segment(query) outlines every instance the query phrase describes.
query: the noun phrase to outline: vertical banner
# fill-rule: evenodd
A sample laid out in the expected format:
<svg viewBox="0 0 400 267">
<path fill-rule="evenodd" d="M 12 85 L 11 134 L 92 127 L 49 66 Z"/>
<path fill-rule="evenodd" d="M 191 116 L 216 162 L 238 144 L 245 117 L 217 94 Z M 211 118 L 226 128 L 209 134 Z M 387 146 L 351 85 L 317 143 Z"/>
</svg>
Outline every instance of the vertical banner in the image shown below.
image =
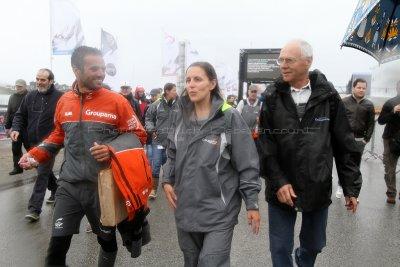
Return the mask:
<svg viewBox="0 0 400 267">
<path fill-rule="evenodd" d="M 164 40 L 162 49 L 163 55 L 162 72 L 162 76 L 166 77 L 171 76 L 177 76 L 179 73 L 179 43 L 175 38 L 175 37 L 166 33 L 164 33 Z"/>
<path fill-rule="evenodd" d="M 120 71 L 118 67 L 118 50 L 117 43 L 113 35 L 101 29 L 101 49 L 106 66 L 106 76 L 104 82 L 105 83 L 110 86 L 113 91 L 119 91 L 121 83 L 120 75 Z"/>
<path fill-rule="evenodd" d="M 217 64 L 215 67 L 218 78 L 218 83 L 225 98 L 229 95 L 238 95 L 238 78 L 232 68 L 227 65 L 222 63 L 223 64 Z"/>
<path fill-rule="evenodd" d="M 70 0 L 51 0 L 50 5 L 51 31 L 51 35 L 52 55 L 70 55 L 75 48 L 84 44 L 84 35 L 82 29 L 79 12 L 78 10 Z"/>
<path fill-rule="evenodd" d="M 190 41 L 187 41 L 186 44 L 186 67 L 187 67 L 194 62 L 199 61 L 200 61 L 200 55 L 197 49 L 195 49 L 192 45 Z"/>
</svg>

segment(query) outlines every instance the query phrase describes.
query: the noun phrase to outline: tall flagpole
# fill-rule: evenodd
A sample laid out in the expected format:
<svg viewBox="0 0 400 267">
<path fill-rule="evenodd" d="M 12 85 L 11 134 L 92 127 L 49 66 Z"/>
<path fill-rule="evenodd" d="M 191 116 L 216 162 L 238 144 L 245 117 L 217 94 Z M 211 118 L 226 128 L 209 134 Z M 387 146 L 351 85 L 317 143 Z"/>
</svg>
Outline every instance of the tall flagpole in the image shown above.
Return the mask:
<svg viewBox="0 0 400 267">
<path fill-rule="evenodd" d="M 53 72 L 53 54 L 52 56 L 53 51 L 52 36 L 52 4 L 52 0 L 49 0 L 49 14 L 50 24 L 49 22 L 50 26 L 50 39 L 49 37 L 50 41 L 50 68 Z"/>
</svg>

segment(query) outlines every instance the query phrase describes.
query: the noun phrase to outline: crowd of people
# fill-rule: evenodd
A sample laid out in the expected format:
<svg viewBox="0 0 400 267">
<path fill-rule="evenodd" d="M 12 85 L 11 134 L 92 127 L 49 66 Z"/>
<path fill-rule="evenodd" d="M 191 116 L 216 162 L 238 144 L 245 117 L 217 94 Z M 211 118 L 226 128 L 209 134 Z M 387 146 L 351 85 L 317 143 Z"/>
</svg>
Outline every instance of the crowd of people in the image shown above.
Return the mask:
<svg viewBox="0 0 400 267">
<path fill-rule="evenodd" d="M 21 174 L 24 169 L 37 168 L 38 175 L 28 206 L 27 220 L 33 223 L 39 220 L 46 189 L 52 191 L 47 203 L 54 204 L 53 227 L 46 258 L 46 266 L 65 266 L 72 236 L 78 233 L 82 217 L 86 216 L 100 246 L 98 266 L 114 266 L 117 254 L 116 227 L 105 228 L 101 225 L 97 179 L 99 171 L 110 164 L 110 148 L 116 151 L 144 148 L 152 169 L 153 187 L 148 198 L 156 201 L 160 185 L 175 216 L 179 246 L 182 252 L 185 266 L 230 266 L 231 242 L 243 200 L 246 208 L 248 222 L 254 234 L 259 234 L 260 213 L 267 213 L 269 228 L 269 244 L 273 266 L 293 266 L 293 261 L 299 266 L 314 266 L 316 258 L 326 244 L 326 231 L 329 207 L 331 203 L 333 159 L 335 159 L 339 182 L 335 197 L 345 196 L 346 209 L 356 213 L 362 182 L 360 164 L 365 145 L 370 141 L 375 122 L 375 107 L 366 97 L 367 80 L 359 79 L 354 80 L 351 95 L 342 99 L 323 73 L 317 70 L 310 70 L 313 60 L 313 48 L 304 40 L 289 41 L 282 49 L 278 58 L 281 74 L 263 93 L 257 84 L 249 85 L 245 98 L 237 103 L 234 96 L 223 96 L 214 67 L 207 62 L 196 62 L 187 67 L 184 91 L 178 97 L 176 85 L 172 83 L 150 90 L 150 99 L 146 98 L 145 88 L 139 85 L 134 89 L 125 82 L 117 94 L 104 84 L 105 66 L 101 52 L 95 48 L 84 46 L 76 48 L 71 57 L 71 67 L 76 79 L 69 91 L 63 94 L 54 88 L 54 75 L 50 69 L 39 69 L 36 76 L 36 90 L 27 92 L 26 82 L 20 79 L 15 82 L 16 93 L 10 97 L 6 120 L 6 129 L 11 138 L 14 168 L 9 175 Z M 378 119 L 379 124 L 386 124 L 384 134 L 384 156 L 387 203 L 395 204 L 397 195 L 396 182 L 396 166 L 400 151 L 400 96 L 387 100 Z M 298 213 L 302 214 L 300 246 L 294 249 L 294 226 Z M 64 157 L 58 180 L 53 173 L 54 158 L 62 147 Z M 265 197 L 268 204 L 268 211 L 259 210 L 258 195 L 261 190 L 261 178 L 265 179 Z M 22 144 L 28 152 L 22 154 Z"/>
</svg>

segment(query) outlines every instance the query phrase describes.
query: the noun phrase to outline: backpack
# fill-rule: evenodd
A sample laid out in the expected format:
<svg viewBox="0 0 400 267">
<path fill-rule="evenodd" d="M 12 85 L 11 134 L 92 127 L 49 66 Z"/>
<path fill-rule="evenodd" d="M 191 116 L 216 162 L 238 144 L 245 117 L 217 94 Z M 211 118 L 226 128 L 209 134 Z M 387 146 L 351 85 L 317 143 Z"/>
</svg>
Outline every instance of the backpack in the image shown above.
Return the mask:
<svg viewBox="0 0 400 267">
<path fill-rule="evenodd" d="M 226 139 L 228 146 L 229 152 L 232 152 L 230 151 L 231 141 L 231 135 L 233 130 L 231 121 L 232 119 L 232 112 L 230 109 L 234 108 L 228 104 L 225 101 L 224 103 L 221 110 L 224 117 L 224 126 Z"/>
</svg>

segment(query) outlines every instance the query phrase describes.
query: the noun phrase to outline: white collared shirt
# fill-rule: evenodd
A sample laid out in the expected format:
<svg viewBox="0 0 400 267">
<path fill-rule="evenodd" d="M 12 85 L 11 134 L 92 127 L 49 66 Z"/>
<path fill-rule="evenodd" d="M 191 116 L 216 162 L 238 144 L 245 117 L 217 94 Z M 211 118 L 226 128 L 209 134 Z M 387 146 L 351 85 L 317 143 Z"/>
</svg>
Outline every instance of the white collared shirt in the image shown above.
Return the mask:
<svg viewBox="0 0 400 267">
<path fill-rule="evenodd" d="M 293 98 L 295 104 L 297 105 L 302 104 L 306 104 L 308 101 L 311 95 L 311 89 L 310 82 L 307 82 L 309 83 L 305 86 L 299 89 L 292 87 L 290 89 L 292 98 Z"/>
</svg>

